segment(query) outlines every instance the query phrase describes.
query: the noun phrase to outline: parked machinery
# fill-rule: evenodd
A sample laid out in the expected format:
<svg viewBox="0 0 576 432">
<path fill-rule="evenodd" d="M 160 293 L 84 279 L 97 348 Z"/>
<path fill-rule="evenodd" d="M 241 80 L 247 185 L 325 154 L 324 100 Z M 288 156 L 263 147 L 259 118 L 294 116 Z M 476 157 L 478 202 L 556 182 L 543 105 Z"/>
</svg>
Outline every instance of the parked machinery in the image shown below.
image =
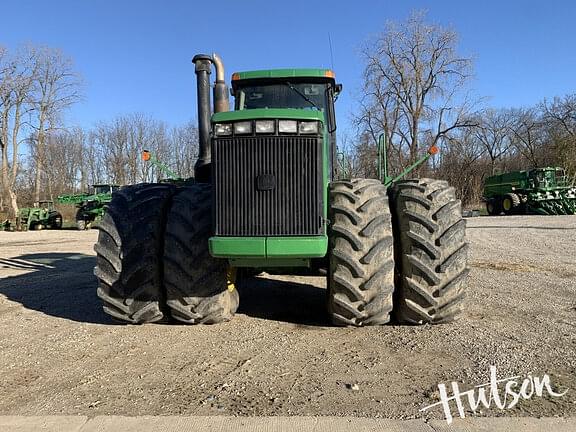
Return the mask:
<svg viewBox="0 0 576 432">
<path fill-rule="evenodd" d="M 489 215 L 509 214 L 536 214 L 549 215 L 576 214 L 576 187 L 568 182 L 565 172 L 562 168 L 554 167 L 547 167 L 521 171 L 516 171 L 498 174 L 487 178 L 484 187 L 484 196 L 487 211 Z"/>
<path fill-rule="evenodd" d="M 112 193 L 120 188 L 119 186 L 106 184 L 92 185 L 89 192 L 78 194 L 73 194 L 61 195 L 57 197 L 57 201 L 62 204 L 73 204 L 77 206 L 76 219 L 76 225 L 79 230 L 89 229 L 94 224 L 101 220 L 105 212 L 105 208 L 112 199 Z"/>
<path fill-rule="evenodd" d="M 62 215 L 56 210 L 55 210 L 53 201 L 45 200 L 34 203 L 34 207 L 20 208 L 16 220 L 16 229 L 25 231 L 30 230 L 40 230 L 45 228 L 56 229 L 62 229 Z"/>
</svg>

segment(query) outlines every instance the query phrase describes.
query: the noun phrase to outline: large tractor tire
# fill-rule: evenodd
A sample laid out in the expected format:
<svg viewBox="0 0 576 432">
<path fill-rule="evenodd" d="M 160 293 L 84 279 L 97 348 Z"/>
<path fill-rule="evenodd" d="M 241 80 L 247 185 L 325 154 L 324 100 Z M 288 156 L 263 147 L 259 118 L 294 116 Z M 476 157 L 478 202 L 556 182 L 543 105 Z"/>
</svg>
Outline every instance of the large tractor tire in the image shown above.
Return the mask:
<svg viewBox="0 0 576 432">
<path fill-rule="evenodd" d="M 239 304 L 239 296 L 234 284 L 234 272 L 230 271 L 226 260 L 214 258 L 210 255 L 208 240 L 212 233 L 211 186 L 204 184 L 196 184 L 188 187 L 174 197 L 172 208 L 168 216 L 164 246 L 164 284 L 166 292 L 166 302 L 174 319 L 189 324 L 212 324 L 228 321 L 234 316 Z"/>
<path fill-rule="evenodd" d="M 379 180 L 354 179 L 349 181 L 335 181 L 330 186 L 330 217 L 328 291 L 328 309 L 332 322 L 337 325 L 363 326 L 385 324 L 389 322 L 393 304 L 394 276 L 394 258 L 392 224 L 386 187 Z"/>
<path fill-rule="evenodd" d="M 97 293 L 103 302 L 103 308 L 106 313 L 117 319 L 136 324 L 161 321 L 164 317 L 164 296 L 162 288 L 162 256 L 166 214 L 176 187 L 168 184 L 140 184 L 123 188 L 114 195 L 107 212 L 100 224 L 98 240 L 94 248 L 97 254 L 97 264 L 94 272 L 100 282 Z"/>
<path fill-rule="evenodd" d="M 455 319 L 462 310 L 468 271 L 467 264 L 467 245 L 465 235 L 466 222 L 462 217 L 461 202 L 455 198 L 455 190 L 444 181 L 429 179 L 400 181 L 392 190 L 394 213 L 397 277 L 394 315 L 400 323 L 419 324 L 429 323 L 433 324 L 449 322 Z"/>
<path fill-rule="evenodd" d="M 518 211 L 520 204 L 520 199 L 518 195 L 514 193 L 508 193 L 503 197 L 502 202 L 502 209 L 506 215 L 511 215 Z"/>
<path fill-rule="evenodd" d="M 62 215 L 59 213 L 55 214 L 50 220 L 49 224 L 51 229 L 62 229 L 63 223 Z"/>
<path fill-rule="evenodd" d="M 502 211 L 501 202 L 499 198 L 491 198 L 486 201 L 486 208 L 488 215 L 493 216 L 499 216 Z"/>
</svg>

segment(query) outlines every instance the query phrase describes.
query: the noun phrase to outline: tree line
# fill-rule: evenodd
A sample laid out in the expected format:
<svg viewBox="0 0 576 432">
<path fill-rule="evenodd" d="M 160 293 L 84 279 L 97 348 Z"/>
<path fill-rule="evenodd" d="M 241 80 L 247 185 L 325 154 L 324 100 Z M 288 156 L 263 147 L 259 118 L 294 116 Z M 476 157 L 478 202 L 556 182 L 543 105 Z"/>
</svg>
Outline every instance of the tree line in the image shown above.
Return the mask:
<svg viewBox="0 0 576 432">
<path fill-rule="evenodd" d="M 473 73 L 473 60 L 459 54 L 457 48 L 458 37 L 455 30 L 426 22 L 424 12 L 415 12 L 403 23 L 388 22 L 383 32 L 369 40 L 362 49 L 364 65 L 363 86 L 354 119 L 357 130 L 357 137 L 346 139 L 340 161 L 346 176 L 375 177 L 377 173 L 376 155 L 378 138 L 383 135 L 387 143 L 387 158 L 392 174 L 398 174 L 417 160 L 432 144 L 442 149 L 438 155 L 416 171 L 416 175 L 437 177 L 450 181 L 465 204 L 478 204 L 482 198 L 482 186 L 485 178 L 498 172 L 546 166 L 560 166 L 565 168 L 572 182 L 576 182 L 576 93 L 544 100 L 534 106 L 508 109 L 480 108 L 483 104 L 480 98 L 471 96 L 470 84 Z"/>
<path fill-rule="evenodd" d="M 91 128 L 68 127 L 63 119 L 66 110 L 82 99 L 82 81 L 73 66 L 73 62 L 60 51 L 52 48 L 27 45 L 12 53 L 0 46 L 0 212 L 12 218 L 18 213 L 18 205 L 29 205 L 43 199 L 53 200 L 60 194 L 87 191 L 91 184 L 114 184 L 121 185 L 158 180 L 168 176 L 155 165 L 141 160 L 142 150 L 149 150 L 173 171 L 184 177 L 192 175 L 198 149 L 197 129 L 193 123 L 175 126 L 138 113 L 117 116 L 110 120 L 98 122 Z"/>
<path fill-rule="evenodd" d="M 451 183 L 464 203 L 474 205 L 481 201 L 483 179 L 497 172 L 543 166 L 563 166 L 572 179 L 576 179 L 576 93 L 544 100 L 531 107 L 509 108 L 487 108 L 481 98 L 473 95 L 470 89 L 473 73 L 473 60 L 458 53 L 458 34 L 452 29 L 427 22 L 425 13 L 415 12 L 404 22 L 388 22 L 381 33 L 366 41 L 361 50 L 363 65 L 363 86 L 358 96 L 353 118 L 355 133 L 339 136 L 340 175 L 352 177 L 377 177 L 377 141 L 382 134 L 387 144 L 387 158 L 391 174 L 398 174 L 417 160 L 432 144 L 442 151 L 416 170 L 415 175 L 443 178 Z M 91 128 L 66 127 L 63 113 L 82 98 L 82 82 L 71 61 L 61 51 L 46 47 L 26 46 L 12 52 L 0 46 L 0 210 L 14 216 L 20 204 L 28 205 L 41 199 L 54 199 L 58 194 L 84 191 L 92 184 L 128 184 L 157 180 L 167 176 L 153 164 L 143 162 L 140 157 L 142 150 L 150 150 L 173 171 L 184 177 L 191 176 L 198 151 L 198 133 L 194 123 L 174 126 L 142 114 L 128 114 L 97 123 Z"/>
</svg>

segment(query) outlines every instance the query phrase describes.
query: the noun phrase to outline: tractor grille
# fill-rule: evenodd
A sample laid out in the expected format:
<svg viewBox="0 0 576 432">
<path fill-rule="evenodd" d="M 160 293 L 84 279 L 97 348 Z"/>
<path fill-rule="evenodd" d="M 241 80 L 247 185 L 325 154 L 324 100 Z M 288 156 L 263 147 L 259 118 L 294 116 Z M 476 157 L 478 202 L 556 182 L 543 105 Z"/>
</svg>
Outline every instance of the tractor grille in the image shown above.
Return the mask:
<svg viewBox="0 0 576 432">
<path fill-rule="evenodd" d="M 317 235 L 322 233 L 322 141 L 321 137 L 287 136 L 253 136 L 217 138 L 213 141 L 212 167 L 215 196 L 214 202 L 215 236 L 290 236 Z"/>
</svg>

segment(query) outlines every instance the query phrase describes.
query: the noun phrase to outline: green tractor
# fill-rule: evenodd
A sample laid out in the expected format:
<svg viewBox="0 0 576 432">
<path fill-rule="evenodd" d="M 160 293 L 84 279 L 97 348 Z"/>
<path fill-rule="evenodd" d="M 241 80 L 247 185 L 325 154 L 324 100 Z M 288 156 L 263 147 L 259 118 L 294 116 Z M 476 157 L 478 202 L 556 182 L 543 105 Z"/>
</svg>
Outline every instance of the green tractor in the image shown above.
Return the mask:
<svg viewBox="0 0 576 432">
<path fill-rule="evenodd" d="M 33 207 L 25 208 L 21 208 L 18 213 L 16 220 L 16 229 L 21 231 L 36 230 L 40 230 L 45 228 L 56 229 L 62 229 L 62 216 L 54 207 L 53 201 L 47 200 L 35 202 Z"/>
<path fill-rule="evenodd" d="M 571 215 L 576 214 L 576 187 L 568 182 L 565 172 L 562 168 L 554 167 L 548 167 L 522 171 L 516 171 L 494 175 L 487 178 L 484 185 L 484 199 L 486 203 L 486 208 L 489 215 L 499 215 L 503 213 L 507 215 L 516 214 Z"/>
<path fill-rule="evenodd" d="M 195 183 L 184 187 L 172 184 L 141 184 L 125 187 L 115 194 L 99 226 L 95 274 L 99 281 L 97 293 L 103 302 L 104 311 L 115 318 L 132 323 L 155 322 L 171 318 L 184 323 L 217 323 L 231 319 L 239 306 L 238 277 L 267 269 L 325 269 L 327 276 L 327 308 L 331 321 L 337 325 L 363 326 L 387 324 L 393 315 L 397 322 L 414 324 L 451 322 L 462 310 L 467 272 L 467 247 L 460 203 L 453 190 L 444 180 L 400 178 L 430 157 L 435 148 L 398 177 L 391 178 L 386 171 L 384 140 L 380 140 L 380 179 L 337 179 L 334 102 L 342 87 L 336 83 L 333 72 L 325 69 L 285 69 L 233 73 L 231 94 L 235 97 L 235 111 L 229 111 L 228 93 L 221 59 L 216 54 L 194 56 L 197 84 L 200 152 L 195 168 Z M 213 111 L 210 100 L 210 76 L 213 64 L 216 70 Z"/>
<path fill-rule="evenodd" d="M 73 204 L 77 206 L 76 219 L 76 225 L 79 230 L 84 230 L 88 229 L 95 223 L 99 222 L 103 216 L 107 205 L 112 199 L 113 192 L 119 189 L 119 186 L 106 184 L 98 184 L 92 186 L 88 193 L 61 195 L 57 197 L 57 201 L 62 204 Z"/>
</svg>

